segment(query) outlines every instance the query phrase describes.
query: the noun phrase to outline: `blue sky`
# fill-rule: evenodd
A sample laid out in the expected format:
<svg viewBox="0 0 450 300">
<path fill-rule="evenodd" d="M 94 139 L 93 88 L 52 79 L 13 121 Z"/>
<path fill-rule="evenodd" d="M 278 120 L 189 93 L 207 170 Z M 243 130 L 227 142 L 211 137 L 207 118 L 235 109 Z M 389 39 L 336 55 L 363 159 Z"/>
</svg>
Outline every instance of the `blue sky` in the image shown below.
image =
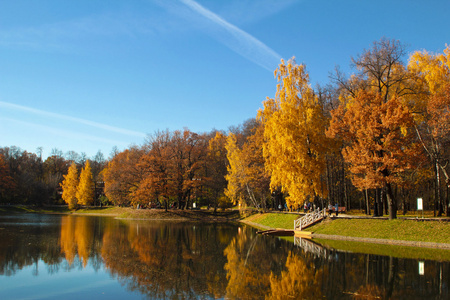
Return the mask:
<svg viewBox="0 0 450 300">
<path fill-rule="evenodd" d="M 114 145 L 122 150 L 133 144 L 142 145 L 147 135 L 159 130 L 188 128 L 195 132 L 208 132 L 214 129 L 225 130 L 255 116 L 265 98 L 275 96 L 276 82 L 273 73 L 281 58 L 288 59 L 295 55 L 297 63 L 306 63 L 312 85 L 329 83 L 328 74 L 338 65 L 349 73 L 350 58 L 362 52 L 383 36 L 400 40 L 412 51 L 425 49 L 432 52 L 441 52 L 450 41 L 450 0 L 435 1 L 401 0 L 397 1 L 243 0 L 145 0 L 71 1 L 49 0 L 2 0 L 0 6 L 0 146 L 17 146 L 32 153 L 41 146 L 45 157 L 53 150 L 84 152 L 91 158 L 100 149 L 107 158 Z"/>
</svg>

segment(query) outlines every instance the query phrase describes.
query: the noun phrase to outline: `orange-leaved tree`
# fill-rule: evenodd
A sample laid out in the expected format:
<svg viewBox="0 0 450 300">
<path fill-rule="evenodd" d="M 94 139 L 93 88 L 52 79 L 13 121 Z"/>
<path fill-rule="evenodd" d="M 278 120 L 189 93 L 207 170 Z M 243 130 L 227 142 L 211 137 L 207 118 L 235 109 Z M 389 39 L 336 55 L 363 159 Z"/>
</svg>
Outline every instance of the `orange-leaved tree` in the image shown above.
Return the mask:
<svg viewBox="0 0 450 300">
<path fill-rule="evenodd" d="M 145 153 L 140 160 L 137 167 L 142 170 L 143 174 L 142 178 L 139 183 L 137 188 L 133 193 L 133 202 L 144 201 L 151 203 L 152 205 L 158 203 L 164 205 L 167 211 L 170 200 L 175 199 L 176 195 L 175 185 L 173 175 L 173 159 L 172 152 L 169 146 L 172 136 L 169 130 L 164 131 L 157 131 L 154 135 L 150 136 L 147 145 L 145 145 Z"/>
<path fill-rule="evenodd" d="M 396 97 L 392 97 L 389 101 L 385 102 L 383 97 L 378 93 L 374 92 L 360 91 L 348 103 L 340 105 L 336 110 L 332 111 L 332 118 L 328 133 L 332 137 L 338 136 L 346 142 L 342 152 L 345 160 L 350 164 L 350 171 L 353 175 L 352 180 L 355 186 L 362 190 L 374 188 L 385 188 L 389 207 L 389 219 L 396 218 L 397 206 L 391 186 L 402 181 L 402 174 L 413 165 L 419 152 L 417 145 L 414 141 L 414 135 L 412 130 L 413 118 L 408 108 Z"/>
<path fill-rule="evenodd" d="M 204 163 L 207 155 L 207 150 L 208 144 L 205 135 L 192 132 L 186 128 L 182 131 L 174 131 L 169 146 L 169 150 L 171 154 L 173 165 L 173 169 L 174 173 L 172 175 L 174 180 L 179 208 L 188 208 L 190 205 L 190 199 L 200 196 L 200 187 L 202 184 Z"/>
<path fill-rule="evenodd" d="M 326 195 L 326 191 L 321 183 L 321 176 L 324 172 L 326 165 L 326 154 L 328 150 L 329 140 L 325 135 L 325 131 L 328 121 L 324 113 L 323 106 L 309 84 L 309 78 L 304 65 L 297 65 L 292 58 L 286 63 L 282 61 L 275 73 L 279 82 L 275 98 L 269 98 L 263 103 L 264 109 L 258 112 L 259 119 L 263 122 L 264 132 L 263 152 L 266 168 L 271 177 L 271 189 L 281 187 L 283 192 L 288 192 L 287 205 L 296 208 L 308 199 Z"/>
<path fill-rule="evenodd" d="M 69 168 L 67 174 L 63 176 L 64 178 L 63 182 L 60 185 L 62 189 L 62 198 L 68 205 L 70 210 L 71 209 L 75 209 L 77 206 L 77 196 L 76 198 L 77 192 L 79 179 L 78 178 L 78 171 L 75 163 L 73 162 Z"/>
<path fill-rule="evenodd" d="M 2 202 L 8 200 L 9 200 L 9 196 L 13 191 L 16 185 L 15 184 L 13 179 L 10 175 L 9 167 L 6 163 L 4 159 L 3 155 L 0 154 L 0 201 Z"/>
<path fill-rule="evenodd" d="M 412 133 L 413 123 L 413 116 L 408 103 L 409 95 L 414 93 L 414 77 L 405 69 L 402 59 L 406 52 L 404 47 L 399 41 L 384 38 L 373 43 L 372 49 L 366 50 L 356 58 L 352 58 L 352 62 L 359 72 L 348 79 L 338 72 L 334 78 L 340 89 L 340 106 L 332 112 L 332 119 L 328 134 L 332 137 L 340 137 L 344 145 L 343 152 L 346 162 L 350 164 L 350 168 L 355 186 L 362 190 L 376 188 L 384 192 L 387 196 L 390 218 L 396 218 L 397 204 L 392 191 L 392 184 L 401 182 L 402 174 L 408 169 L 412 167 L 412 163 L 417 161 L 420 150 L 414 142 Z M 376 197 L 375 214 L 381 214 L 381 197 Z"/>
<path fill-rule="evenodd" d="M 102 171 L 102 175 L 105 185 L 105 193 L 110 201 L 119 206 L 126 206 L 132 204 L 132 195 L 137 188 L 138 188 L 139 182 L 142 178 L 142 170 L 137 165 L 144 152 L 143 150 L 137 147 L 133 147 L 117 154 L 108 164 L 106 168 Z"/>
<path fill-rule="evenodd" d="M 81 170 L 79 182 L 77 190 L 76 197 L 78 200 L 78 204 L 85 205 L 90 205 L 93 203 L 94 197 L 94 186 L 93 177 L 91 169 L 89 160 L 87 160 L 83 169 Z"/>
</svg>

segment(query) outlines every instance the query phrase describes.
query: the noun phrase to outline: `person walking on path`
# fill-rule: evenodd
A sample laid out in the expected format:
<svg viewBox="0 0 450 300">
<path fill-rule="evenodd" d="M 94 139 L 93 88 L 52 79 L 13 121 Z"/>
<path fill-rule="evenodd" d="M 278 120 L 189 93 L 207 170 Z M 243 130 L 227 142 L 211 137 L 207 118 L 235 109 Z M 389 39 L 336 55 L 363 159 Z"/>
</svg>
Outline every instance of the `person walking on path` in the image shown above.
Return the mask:
<svg viewBox="0 0 450 300">
<path fill-rule="evenodd" d="M 336 216 L 338 216 L 338 212 L 339 208 L 337 202 L 335 205 L 335 210 Z"/>
</svg>

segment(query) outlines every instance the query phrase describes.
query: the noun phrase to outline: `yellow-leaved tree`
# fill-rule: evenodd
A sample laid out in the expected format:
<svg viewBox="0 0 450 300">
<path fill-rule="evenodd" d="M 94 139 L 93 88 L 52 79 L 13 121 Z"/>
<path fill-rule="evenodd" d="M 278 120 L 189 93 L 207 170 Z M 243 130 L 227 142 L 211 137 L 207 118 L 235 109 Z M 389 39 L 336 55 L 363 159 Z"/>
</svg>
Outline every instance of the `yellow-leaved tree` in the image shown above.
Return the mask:
<svg viewBox="0 0 450 300">
<path fill-rule="evenodd" d="M 237 145 L 237 141 L 236 137 L 233 133 L 229 133 L 226 142 L 227 157 L 229 164 L 227 167 L 227 174 L 225 177 L 227 181 L 227 187 L 225 190 L 225 195 L 231 199 L 235 205 L 242 199 L 243 195 L 243 191 L 241 187 L 242 186 L 241 182 L 244 181 L 245 173 L 244 169 L 244 165 L 241 159 L 241 151 Z"/>
<path fill-rule="evenodd" d="M 440 174 L 445 175 L 446 185 L 450 187 L 450 178 L 448 168 L 448 160 L 449 156 L 448 147 L 450 139 L 450 46 L 447 46 L 443 54 L 432 54 L 425 51 L 417 51 L 412 54 L 407 68 L 416 75 L 416 82 L 423 90 L 421 94 L 413 96 L 415 124 L 416 133 L 429 159 L 433 166 L 435 181 L 435 205 L 438 209 L 438 216 L 442 215 L 447 204 L 441 192 L 441 183 Z M 446 212 L 450 215 L 450 210 Z"/>
<path fill-rule="evenodd" d="M 87 160 L 85 164 L 85 166 L 81 171 L 79 182 L 76 194 L 76 198 L 78 199 L 78 204 L 85 205 L 91 205 L 94 199 L 94 185 L 92 173 L 89 160 Z"/>
<path fill-rule="evenodd" d="M 227 181 L 227 187 L 224 194 L 231 199 L 236 204 L 239 200 L 239 204 L 253 205 L 256 208 L 266 209 L 268 200 L 270 199 L 270 191 L 269 187 L 270 179 L 265 169 L 264 160 L 262 151 L 263 135 L 263 127 L 261 122 L 254 120 L 246 124 L 252 128 L 248 131 L 252 133 L 245 137 L 240 136 L 240 142 L 236 135 L 230 132 L 226 140 L 226 145 L 228 164 L 227 169 L 228 173 L 225 177 Z"/>
<path fill-rule="evenodd" d="M 73 162 L 69 168 L 67 174 L 63 176 L 64 178 L 63 182 L 60 185 L 62 189 L 62 198 L 68 205 L 70 210 L 71 209 L 75 209 L 77 206 L 77 200 L 76 196 L 78 187 L 78 171 L 75 163 Z"/>
<path fill-rule="evenodd" d="M 257 113 L 264 126 L 264 135 L 263 152 L 266 168 L 271 176 L 271 189 L 281 187 L 283 192 L 288 192 L 287 205 L 296 208 L 307 200 L 309 195 L 312 198 L 325 195 L 326 191 L 320 180 L 326 166 L 325 158 L 330 140 L 325 135 L 327 119 L 324 113 L 322 104 L 309 85 L 309 78 L 304 65 L 297 65 L 292 58 L 286 64 L 283 60 L 274 74 L 279 82 L 274 100 L 269 98 L 263 103 L 265 108 Z"/>
<path fill-rule="evenodd" d="M 207 159 L 206 163 L 207 165 L 207 176 L 205 176 L 204 181 L 206 182 L 206 186 L 210 189 L 213 202 L 213 206 L 216 211 L 218 205 L 225 207 L 229 206 L 230 199 L 224 195 L 224 191 L 227 185 L 227 180 L 226 182 L 225 176 L 227 173 L 227 152 L 225 147 L 227 138 L 224 134 L 218 131 L 213 138 L 209 140 Z"/>
</svg>

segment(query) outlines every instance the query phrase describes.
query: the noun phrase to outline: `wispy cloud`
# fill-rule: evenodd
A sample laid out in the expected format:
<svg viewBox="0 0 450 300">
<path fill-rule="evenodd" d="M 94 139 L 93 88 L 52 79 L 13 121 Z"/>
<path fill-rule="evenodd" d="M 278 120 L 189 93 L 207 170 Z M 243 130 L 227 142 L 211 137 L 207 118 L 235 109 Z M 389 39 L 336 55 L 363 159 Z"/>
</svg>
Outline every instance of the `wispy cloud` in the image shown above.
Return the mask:
<svg viewBox="0 0 450 300">
<path fill-rule="evenodd" d="M 47 117 L 53 119 L 59 119 L 71 122 L 86 125 L 95 128 L 104 130 L 129 136 L 139 137 L 142 138 L 146 137 L 145 133 L 129 130 L 100 123 L 92 121 L 61 114 L 45 111 L 25 106 L 23 106 L 6 102 L 0 101 L 0 107 L 2 107 L 19 111 L 30 113 L 35 115 Z"/>
<path fill-rule="evenodd" d="M 0 120 L 5 121 L 9 126 L 16 125 L 23 125 L 29 128 L 33 128 L 35 130 L 39 132 L 44 132 L 49 133 L 52 137 L 64 138 L 69 139 L 75 141 L 86 141 L 93 142 L 97 144 L 103 144 L 121 146 L 126 146 L 129 144 L 123 141 L 109 139 L 94 135 L 81 133 L 71 130 L 62 129 L 58 127 L 53 127 L 33 122 L 28 122 L 26 121 L 9 118 L 0 117 Z"/>
<path fill-rule="evenodd" d="M 214 27 L 204 27 L 209 30 L 213 29 L 213 37 L 217 39 L 233 51 L 264 68 L 272 72 L 279 62 L 280 63 L 281 56 L 269 47 L 259 40 L 236 26 L 228 22 L 219 16 L 193 0 L 179 0 L 199 16 L 200 16 L 206 20 Z"/>
<path fill-rule="evenodd" d="M 153 0 L 148 2 L 149 6 L 143 6 L 147 9 L 140 11 L 124 11 L 120 10 L 71 19 L 60 22 L 46 23 L 37 26 L 0 29 L 0 46 L 29 49 L 41 51 L 76 52 L 89 47 L 94 48 L 106 39 L 118 39 L 157 35 L 163 36 L 170 32 L 187 30 L 172 16 L 180 16 L 191 23 L 202 23 L 200 29 L 207 33 L 233 51 L 256 64 L 272 72 L 280 62 L 281 56 L 275 51 L 253 36 L 193 0 L 181 0 L 177 2 L 161 0 Z M 169 15 L 155 9 L 152 4 L 158 5 L 165 8 Z M 275 4 L 275 7 L 286 7 L 285 1 Z M 271 11 L 275 10 L 272 6 Z"/>
<path fill-rule="evenodd" d="M 65 20 L 60 22 L 46 23 L 29 27 L 21 27 L 6 29 L 0 29 L 0 46 L 7 47 L 13 47 L 36 50 L 65 51 L 73 51 L 85 48 L 87 45 L 98 44 L 106 39 L 125 38 L 134 38 L 140 35 L 148 35 L 166 31 L 167 25 L 162 17 L 157 15 L 143 16 L 136 13 L 119 11 L 98 14 L 84 17 Z"/>
</svg>

